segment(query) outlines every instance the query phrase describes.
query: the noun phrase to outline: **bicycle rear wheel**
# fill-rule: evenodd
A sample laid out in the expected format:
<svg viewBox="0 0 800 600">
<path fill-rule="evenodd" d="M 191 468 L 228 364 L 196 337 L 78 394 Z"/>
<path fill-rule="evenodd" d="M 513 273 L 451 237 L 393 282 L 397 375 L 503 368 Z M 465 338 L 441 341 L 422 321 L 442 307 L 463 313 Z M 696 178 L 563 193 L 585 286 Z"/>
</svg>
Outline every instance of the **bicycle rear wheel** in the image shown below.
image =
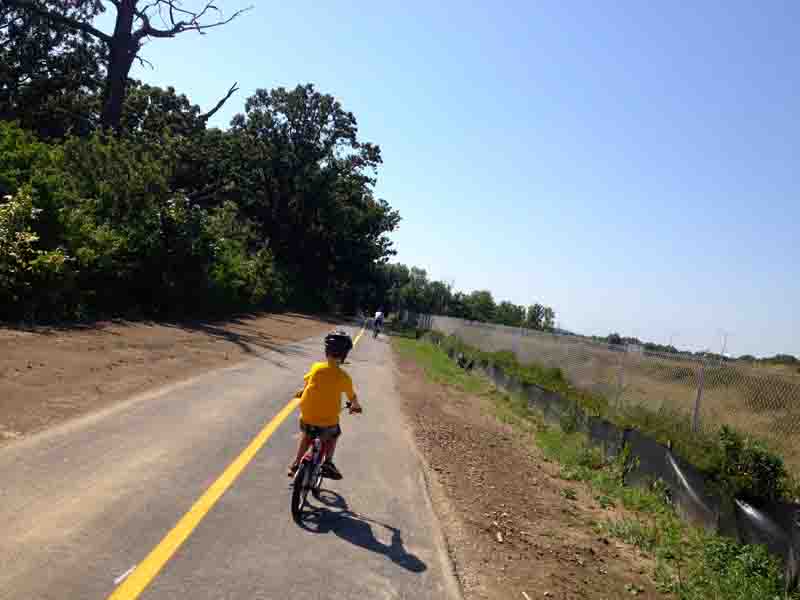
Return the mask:
<svg viewBox="0 0 800 600">
<path fill-rule="evenodd" d="M 295 476 L 291 499 L 291 512 L 294 520 L 299 523 L 301 519 L 303 509 L 306 503 L 307 496 L 313 482 L 311 481 L 312 473 L 312 465 L 304 460 L 300 466 Z"/>
</svg>

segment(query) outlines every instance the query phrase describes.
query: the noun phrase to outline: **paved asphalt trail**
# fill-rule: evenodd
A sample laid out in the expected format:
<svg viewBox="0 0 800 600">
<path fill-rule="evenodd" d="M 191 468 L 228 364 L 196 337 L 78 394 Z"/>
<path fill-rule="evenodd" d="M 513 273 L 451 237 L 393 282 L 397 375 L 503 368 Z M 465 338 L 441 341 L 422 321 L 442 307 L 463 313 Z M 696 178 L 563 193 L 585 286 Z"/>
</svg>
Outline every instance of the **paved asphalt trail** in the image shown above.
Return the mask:
<svg viewBox="0 0 800 600">
<path fill-rule="evenodd" d="M 208 374 L 0 448 L 0 599 L 105 599 L 115 588 L 115 580 L 143 560 L 223 471 L 288 402 L 310 363 L 321 356 L 321 338 L 263 354 L 248 362 Z M 325 484 L 324 501 L 300 528 L 289 513 L 289 484 L 284 470 L 296 448 L 296 414 L 286 420 L 139 597 L 143 599 L 231 599 L 446 598 L 458 595 L 438 538 L 438 526 L 427 499 L 418 460 L 400 414 L 388 341 L 365 335 L 350 356 L 348 367 L 365 408 L 364 416 L 343 416 L 343 435 L 336 459 L 346 479 Z"/>
</svg>

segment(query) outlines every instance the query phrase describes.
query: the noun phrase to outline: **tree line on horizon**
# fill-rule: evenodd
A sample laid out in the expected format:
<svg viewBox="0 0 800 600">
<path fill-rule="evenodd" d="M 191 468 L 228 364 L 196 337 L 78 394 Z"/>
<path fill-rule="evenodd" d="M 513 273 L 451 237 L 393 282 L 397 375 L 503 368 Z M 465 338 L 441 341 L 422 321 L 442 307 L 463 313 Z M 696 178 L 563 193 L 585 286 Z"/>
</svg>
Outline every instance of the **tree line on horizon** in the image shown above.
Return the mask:
<svg viewBox="0 0 800 600">
<path fill-rule="evenodd" d="M 539 303 L 535 303 L 526 307 L 509 301 L 496 301 L 490 290 L 478 290 L 468 293 L 455 290 L 452 284 L 436 280 L 431 280 L 424 269 L 396 263 L 383 266 L 380 273 L 378 296 L 384 299 L 380 306 L 387 312 L 406 310 L 416 313 L 446 316 L 468 320 L 545 331 L 554 330 L 556 314 L 553 308 Z"/>
<path fill-rule="evenodd" d="M 644 351 L 665 354 L 677 354 L 701 356 L 721 362 L 740 361 L 754 364 L 795 366 L 800 367 L 800 359 L 791 354 L 781 353 L 770 356 L 759 357 L 749 354 L 741 355 L 737 357 L 726 356 L 721 354 L 708 351 L 697 351 L 681 350 L 670 344 L 666 345 L 649 342 L 644 342 L 635 337 L 624 337 L 617 333 L 612 333 L 607 336 L 592 336 L 592 340 L 616 346 L 625 346 L 630 345 L 641 346 Z"/>
</svg>

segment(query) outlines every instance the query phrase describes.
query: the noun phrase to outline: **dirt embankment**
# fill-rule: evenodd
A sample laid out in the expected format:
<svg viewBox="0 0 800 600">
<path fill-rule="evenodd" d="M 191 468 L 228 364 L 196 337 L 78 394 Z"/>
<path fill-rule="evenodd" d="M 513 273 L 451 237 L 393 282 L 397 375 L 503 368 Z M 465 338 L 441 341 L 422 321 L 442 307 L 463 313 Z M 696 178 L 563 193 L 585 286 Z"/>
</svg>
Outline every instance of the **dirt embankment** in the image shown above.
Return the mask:
<svg viewBox="0 0 800 600">
<path fill-rule="evenodd" d="M 545 460 L 530 438 L 498 422 L 489 409 L 489 401 L 426 381 L 420 366 L 395 354 L 399 365 L 398 389 L 404 399 L 404 409 L 419 447 L 431 472 L 431 490 L 435 508 L 441 520 L 456 570 L 467 600 L 490 599 L 582 599 L 665 598 L 655 590 L 649 574 L 653 572 L 653 562 L 634 549 L 596 533 L 593 524 L 622 516 L 619 508 L 602 509 L 583 484 L 558 479 L 558 466 Z"/>
<path fill-rule="evenodd" d="M 332 327 L 332 322 L 295 314 L 249 316 L 222 322 L 162 323 L 118 322 L 98 323 L 83 327 L 22 329 L 0 328 L 0 443 L 10 440 L 105 406 L 138 393 L 277 348 L 284 344 L 320 334 Z"/>
</svg>

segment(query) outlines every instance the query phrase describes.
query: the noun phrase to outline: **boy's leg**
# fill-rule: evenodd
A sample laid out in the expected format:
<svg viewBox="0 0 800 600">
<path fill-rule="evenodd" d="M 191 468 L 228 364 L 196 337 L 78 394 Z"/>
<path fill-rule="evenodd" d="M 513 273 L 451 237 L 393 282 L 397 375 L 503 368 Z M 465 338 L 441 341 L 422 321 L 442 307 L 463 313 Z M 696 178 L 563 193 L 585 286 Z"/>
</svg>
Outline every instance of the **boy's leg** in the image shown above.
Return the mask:
<svg viewBox="0 0 800 600">
<path fill-rule="evenodd" d="M 338 438 L 338 436 L 331 439 L 328 443 L 328 451 L 326 461 L 328 462 L 332 462 L 336 447 Z"/>
<path fill-rule="evenodd" d="M 324 472 L 323 470 L 324 476 L 334 480 L 341 480 L 343 477 L 341 473 L 332 461 L 335 451 L 338 439 L 341 434 L 341 428 L 337 425 L 337 432 L 326 442 L 327 444 L 326 460 L 323 466 Z"/>
<path fill-rule="evenodd" d="M 293 475 L 303 456 L 306 452 L 310 446 L 311 441 L 309 437 L 303 432 L 301 438 L 299 442 L 298 450 L 294 462 L 290 465 L 289 472 L 289 476 Z"/>
<path fill-rule="evenodd" d="M 302 458 L 307 451 L 310 446 L 311 442 L 309 436 L 304 433 L 303 434 L 299 443 L 297 454 L 295 460 L 295 464 L 299 463 Z"/>
</svg>

